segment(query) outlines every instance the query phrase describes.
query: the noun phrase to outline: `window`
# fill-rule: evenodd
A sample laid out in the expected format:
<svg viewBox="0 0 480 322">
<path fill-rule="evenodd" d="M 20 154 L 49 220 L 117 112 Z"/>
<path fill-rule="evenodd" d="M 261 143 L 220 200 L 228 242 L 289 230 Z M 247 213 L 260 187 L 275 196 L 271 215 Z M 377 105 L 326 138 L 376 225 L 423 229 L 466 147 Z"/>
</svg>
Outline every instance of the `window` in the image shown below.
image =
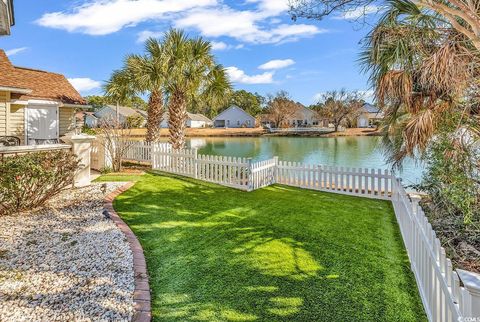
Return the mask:
<svg viewBox="0 0 480 322">
<path fill-rule="evenodd" d="M 237 126 L 241 125 L 240 124 L 240 121 L 237 121 Z"/>
<path fill-rule="evenodd" d="M 231 125 L 230 124 L 230 120 L 227 120 L 227 126 Z"/>
<path fill-rule="evenodd" d="M 247 125 L 250 126 L 250 122 L 251 124 L 250 120 L 247 120 Z"/>
</svg>

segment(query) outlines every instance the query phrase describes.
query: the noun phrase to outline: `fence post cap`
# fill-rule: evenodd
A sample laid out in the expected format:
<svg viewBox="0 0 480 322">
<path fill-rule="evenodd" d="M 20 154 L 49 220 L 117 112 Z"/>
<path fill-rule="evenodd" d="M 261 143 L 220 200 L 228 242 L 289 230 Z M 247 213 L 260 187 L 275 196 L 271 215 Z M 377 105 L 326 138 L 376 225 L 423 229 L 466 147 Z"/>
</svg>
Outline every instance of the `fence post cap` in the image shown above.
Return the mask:
<svg viewBox="0 0 480 322">
<path fill-rule="evenodd" d="M 480 274 L 460 269 L 456 269 L 457 272 L 466 289 L 471 293 L 476 294 L 474 295 L 480 296 Z"/>
<path fill-rule="evenodd" d="M 75 142 L 91 142 L 95 140 L 96 138 L 96 136 L 89 135 L 82 133 L 83 134 L 79 134 L 73 135 L 69 137 L 70 141 Z"/>
</svg>

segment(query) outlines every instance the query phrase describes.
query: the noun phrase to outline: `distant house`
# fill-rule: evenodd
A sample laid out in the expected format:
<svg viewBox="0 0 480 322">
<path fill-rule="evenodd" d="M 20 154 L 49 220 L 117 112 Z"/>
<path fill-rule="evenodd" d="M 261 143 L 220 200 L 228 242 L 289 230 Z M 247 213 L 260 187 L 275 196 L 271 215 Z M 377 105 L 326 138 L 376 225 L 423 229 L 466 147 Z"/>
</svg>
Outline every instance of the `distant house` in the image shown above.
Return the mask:
<svg viewBox="0 0 480 322">
<path fill-rule="evenodd" d="M 187 117 L 186 124 L 188 128 L 203 128 L 210 127 L 213 125 L 213 121 L 201 114 L 199 114 L 187 113 Z M 169 116 L 168 112 L 165 112 L 163 116 L 161 124 L 161 128 L 168 128 Z"/>
<path fill-rule="evenodd" d="M 94 113 L 85 113 L 85 125 L 89 127 L 97 127 L 101 125 L 101 122 L 105 122 L 114 121 L 117 119 L 117 106 L 113 105 L 106 105 Z M 120 124 L 124 125 L 130 117 L 138 117 L 142 118 L 143 125 L 145 122 L 145 118 L 136 110 L 132 108 L 124 106 L 118 106 L 118 120 Z"/>
<path fill-rule="evenodd" d="M 98 127 L 99 123 L 98 124 L 98 119 L 93 112 L 84 112 L 84 117 L 83 121 L 86 127 L 93 128 Z"/>
<path fill-rule="evenodd" d="M 291 117 L 289 117 L 287 121 L 290 126 L 297 127 L 309 127 L 318 125 L 319 123 L 318 117 L 316 112 L 300 104 L 297 104 L 297 106 L 296 110 Z"/>
<path fill-rule="evenodd" d="M 0 49 L 0 137 L 11 137 L 21 144 L 27 145 L 58 142 L 59 138 L 67 133 L 75 131 L 75 109 L 86 107 L 86 102 L 63 75 L 34 69 L 14 66 L 7 57 L 4 51 Z"/>
<path fill-rule="evenodd" d="M 1 0 L 0 3 L 0 35 L 10 35 L 10 27 L 14 25 L 15 23 L 14 15 L 13 0 Z"/>
<path fill-rule="evenodd" d="M 255 118 L 246 112 L 238 106 L 232 105 L 217 116 L 213 119 L 214 127 L 221 128 L 240 128 L 244 127 L 249 128 L 255 128 Z"/>
<path fill-rule="evenodd" d="M 281 124 L 275 124 L 276 121 L 269 114 L 265 114 L 261 116 L 261 120 L 263 125 L 268 125 L 271 127 L 307 127 L 318 126 L 320 122 L 317 113 L 313 110 L 306 107 L 301 104 L 296 104 L 295 109 L 290 112 L 285 119 Z"/>
<path fill-rule="evenodd" d="M 383 119 L 384 115 L 377 107 L 371 104 L 367 103 L 365 103 L 361 110 L 361 112 L 357 119 L 357 127 L 361 128 L 365 128 L 373 126 L 376 121 L 379 121 Z"/>
</svg>

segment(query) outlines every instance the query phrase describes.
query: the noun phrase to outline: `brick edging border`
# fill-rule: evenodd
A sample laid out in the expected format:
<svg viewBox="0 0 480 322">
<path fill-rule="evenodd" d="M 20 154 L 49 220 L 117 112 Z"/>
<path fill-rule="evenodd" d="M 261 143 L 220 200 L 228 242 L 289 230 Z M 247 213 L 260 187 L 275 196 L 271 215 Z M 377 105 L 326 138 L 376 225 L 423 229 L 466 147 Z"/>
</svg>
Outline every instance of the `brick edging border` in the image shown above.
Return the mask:
<svg viewBox="0 0 480 322">
<path fill-rule="evenodd" d="M 113 200 L 119 195 L 132 187 L 135 183 L 131 182 L 124 185 L 107 195 L 104 199 L 104 207 L 110 215 L 110 217 L 116 225 L 123 233 L 126 237 L 133 255 L 134 277 L 135 284 L 133 300 L 134 300 L 134 311 L 133 322 L 147 322 L 151 321 L 151 299 L 148 275 L 146 267 L 146 263 L 142 247 L 137 238 L 130 228 L 117 214 L 113 207 Z"/>
</svg>

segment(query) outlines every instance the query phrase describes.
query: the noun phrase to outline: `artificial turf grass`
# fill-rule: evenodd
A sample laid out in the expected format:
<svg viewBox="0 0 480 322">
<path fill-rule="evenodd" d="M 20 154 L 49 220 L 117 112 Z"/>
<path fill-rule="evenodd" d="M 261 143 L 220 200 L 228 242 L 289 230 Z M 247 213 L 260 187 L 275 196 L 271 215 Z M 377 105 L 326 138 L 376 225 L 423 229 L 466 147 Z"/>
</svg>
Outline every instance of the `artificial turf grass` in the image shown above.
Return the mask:
<svg viewBox="0 0 480 322">
<path fill-rule="evenodd" d="M 388 202 L 279 186 L 274 186 L 248 193 L 220 186 L 168 175 L 147 174 L 141 177 L 134 187 L 117 198 L 114 203 L 115 208 L 136 234 L 144 248 L 150 279 L 153 318 L 157 321 L 214 320 L 248 321 L 420 321 L 426 319 L 391 206 Z"/>
<path fill-rule="evenodd" d="M 108 174 L 105 174 L 100 176 L 93 181 L 95 182 L 135 182 L 141 179 L 142 175 L 137 174 L 125 173 L 112 173 Z"/>
</svg>

